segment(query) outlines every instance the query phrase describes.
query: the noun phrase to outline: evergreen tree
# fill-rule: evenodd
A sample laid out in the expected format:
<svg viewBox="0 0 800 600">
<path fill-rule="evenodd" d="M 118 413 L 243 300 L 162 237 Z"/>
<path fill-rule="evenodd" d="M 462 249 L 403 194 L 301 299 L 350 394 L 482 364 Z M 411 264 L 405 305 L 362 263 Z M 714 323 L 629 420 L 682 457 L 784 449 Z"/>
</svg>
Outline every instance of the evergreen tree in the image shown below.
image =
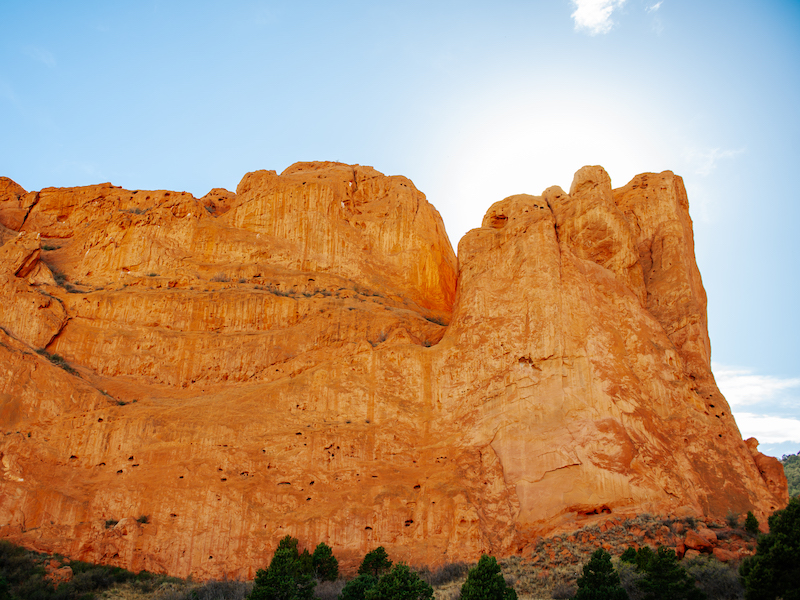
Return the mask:
<svg viewBox="0 0 800 600">
<path fill-rule="evenodd" d="M 792 497 L 785 509 L 777 511 L 768 518 L 770 532 L 759 537 L 756 554 L 742 562 L 740 570 L 745 588 L 745 596 L 747 600 L 773 600 L 778 597 L 787 600 L 800 600 L 800 497 Z"/>
<path fill-rule="evenodd" d="M 752 511 L 748 511 L 744 524 L 744 527 L 746 531 L 754 535 L 759 533 L 759 522 L 754 515 Z"/>
<path fill-rule="evenodd" d="M 290 535 L 288 535 L 281 539 L 275 552 L 286 549 L 291 551 L 294 558 L 296 559 L 299 557 L 299 553 L 298 548 L 299 540 L 295 538 Z"/>
<path fill-rule="evenodd" d="M 637 550 L 633 546 L 629 546 L 623 553 L 620 557 L 620 561 L 627 562 L 633 564 L 637 564 Z"/>
<path fill-rule="evenodd" d="M 645 600 L 705 600 L 706 596 L 695 584 L 694 580 L 689 577 L 685 570 L 678 562 L 677 556 L 673 550 L 661 545 L 647 567 L 645 577 L 637 584 L 645 593 Z"/>
<path fill-rule="evenodd" d="M 517 600 L 517 595 L 514 589 L 507 585 L 495 557 L 486 555 L 482 555 L 477 565 L 469 571 L 467 578 L 461 589 L 461 600 Z"/>
<path fill-rule="evenodd" d="M 309 553 L 308 549 L 304 549 L 298 556 L 299 567 L 302 572 L 307 574 L 313 577 L 315 573 L 314 568 L 312 555 Z"/>
<path fill-rule="evenodd" d="M 358 571 L 359 574 L 371 574 L 377 578 L 383 573 L 389 570 L 392 566 L 392 562 L 389 558 L 384 548 L 381 546 L 366 554 Z"/>
<path fill-rule="evenodd" d="M 637 566 L 637 570 L 641 572 L 646 572 L 653 561 L 657 559 L 657 554 L 648 546 L 643 546 L 637 551 L 635 561 L 634 561 Z"/>
<path fill-rule="evenodd" d="M 297 552 L 296 542 L 293 547 L 286 545 L 277 549 L 268 568 L 257 571 L 253 589 L 248 598 L 252 600 L 312 600 L 314 587 L 316 583 L 308 573 L 304 571 Z"/>
<path fill-rule="evenodd" d="M 335 581 L 338 577 L 338 562 L 333 554 L 332 549 L 322 541 L 315 549 L 312 558 L 313 568 L 317 578 L 323 581 Z"/>
<path fill-rule="evenodd" d="M 578 590 L 573 600 L 628 600 L 629 596 L 621 584 L 620 577 L 612 565 L 610 554 L 601 548 L 593 553 L 590 560 L 583 568 L 583 575 L 578 580 Z"/>
<path fill-rule="evenodd" d="M 434 596 L 432 587 L 422 579 L 405 564 L 398 564 L 388 573 L 381 577 L 377 584 L 365 592 L 365 600 L 433 600 Z"/>
<path fill-rule="evenodd" d="M 338 600 L 365 600 L 365 596 L 368 591 L 378 583 L 378 578 L 368 573 L 358 575 L 354 580 L 348 581 L 340 593 Z"/>
</svg>

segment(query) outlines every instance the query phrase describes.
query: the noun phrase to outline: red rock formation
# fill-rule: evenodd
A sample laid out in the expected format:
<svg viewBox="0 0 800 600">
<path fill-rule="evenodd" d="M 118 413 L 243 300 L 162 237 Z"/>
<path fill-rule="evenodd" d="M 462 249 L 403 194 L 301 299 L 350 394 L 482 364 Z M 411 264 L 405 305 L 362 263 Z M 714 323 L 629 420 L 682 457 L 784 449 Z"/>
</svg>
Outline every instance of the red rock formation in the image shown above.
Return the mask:
<svg viewBox="0 0 800 600">
<path fill-rule="evenodd" d="M 0 278 L 0 370 L 1 535 L 29 546 L 89 560 L 197 577 L 254 575 L 284 535 L 293 534 L 307 546 L 328 542 L 345 566 L 355 564 L 367 550 L 383 544 L 394 559 L 427 564 L 521 551 L 543 533 L 637 511 L 718 516 L 752 509 L 761 518 L 787 501 L 786 483 L 771 460 L 744 443 L 710 372 L 705 296 L 693 254 L 692 228 L 682 181 L 671 173 L 647 174 L 614 191 L 601 167 L 580 169 L 569 193 L 551 187 L 540 197 L 519 194 L 492 205 L 481 226 L 462 238 L 456 260 L 437 212 L 409 180 L 339 163 L 299 163 L 279 175 L 269 170 L 246 174 L 235 193 L 217 189 L 199 200 L 185 193 L 122 190 L 109 184 L 27 193 L 8 179 L 0 180 Z"/>
</svg>

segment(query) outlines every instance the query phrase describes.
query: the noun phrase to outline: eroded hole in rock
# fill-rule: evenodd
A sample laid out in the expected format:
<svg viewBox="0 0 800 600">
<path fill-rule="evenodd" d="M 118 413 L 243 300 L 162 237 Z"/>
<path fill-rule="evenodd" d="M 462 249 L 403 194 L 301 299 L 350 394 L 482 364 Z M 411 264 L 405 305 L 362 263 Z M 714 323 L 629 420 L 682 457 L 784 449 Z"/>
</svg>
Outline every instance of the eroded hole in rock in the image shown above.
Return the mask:
<svg viewBox="0 0 800 600">
<path fill-rule="evenodd" d="M 284 482 L 286 481 L 278 483 L 278 485 L 291 485 L 291 483 L 289 482 Z"/>
<path fill-rule="evenodd" d="M 499 229 L 503 228 L 507 224 L 508 218 L 504 215 L 493 215 L 490 219 L 490 225 L 492 228 Z"/>
<path fill-rule="evenodd" d="M 77 456 L 76 455 L 72 455 L 69 457 L 70 459 L 71 460 L 77 459 Z"/>
<path fill-rule="evenodd" d="M 370 530 L 371 532 L 372 528 L 373 527 L 367 526 L 363 529 L 368 530 Z"/>
<path fill-rule="evenodd" d="M 601 505 L 601 506 L 589 509 L 580 510 L 576 510 L 577 515 L 583 515 L 587 516 L 591 515 L 602 514 L 604 513 L 609 514 L 611 513 L 611 509 L 605 505 Z"/>
<path fill-rule="evenodd" d="M 421 488 L 422 487 L 418 484 L 416 485 L 415 485 L 413 489 L 417 490 Z"/>
<path fill-rule="evenodd" d="M 177 514 L 175 513 L 170 513 L 170 517 L 175 518 L 177 517 Z"/>
<path fill-rule="evenodd" d="M 223 478 L 225 477 L 221 478 L 222 483 L 223 482 L 227 481 L 227 478 Z"/>
<path fill-rule="evenodd" d="M 127 460 L 132 461 L 134 460 L 134 456 L 130 456 Z"/>
<path fill-rule="evenodd" d="M 116 472 L 117 474 L 121 474 L 123 473 L 123 469 L 122 471 L 121 469 Z"/>
<path fill-rule="evenodd" d="M 404 522 L 405 527 L 408 527 L 413 524 L 414 521 L 411 519 L 409 519 Z"/>
</svg>

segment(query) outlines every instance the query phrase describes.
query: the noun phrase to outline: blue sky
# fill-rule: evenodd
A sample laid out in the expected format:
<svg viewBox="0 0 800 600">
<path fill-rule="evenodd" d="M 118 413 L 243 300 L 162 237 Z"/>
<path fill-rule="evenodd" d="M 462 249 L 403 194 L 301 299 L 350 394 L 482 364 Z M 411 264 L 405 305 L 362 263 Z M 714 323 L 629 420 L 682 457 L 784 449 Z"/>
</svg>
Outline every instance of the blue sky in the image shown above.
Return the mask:
<svg viewBox="0 0 800 600">
<path fill-rule="evenodd" d="M 3 0 L 0 5 L 0 172 L 30 190 L 110 181 L 125 188 L 186 190 L 200 197 L 213 187 L 234 189 L 245 172 L 261 168 L 281 170 L 299 160 L 334 160 L 371 165 L 384 173 L 408 175 L 442 213 L 454 247 L 467 230 L 478 226 L 488 205 L 512 193 L 539 193 L 551 184 L 568 188 L 575 170 L 586 164 L 601 164 L 619 187 L 637 173 L 670 169 L 685 177 L 694 222 L 697 257 L 709 298 L 709 317 L 715 372 L 744 436 L 758 436 L 762 451 L 776 455 L 800 450 L 799 253 L 800 194 L 790 181 L 800 162 L 800 1 L 581 0 L 372 2 L 141 1 L 53 2 Z"/>
</svg>

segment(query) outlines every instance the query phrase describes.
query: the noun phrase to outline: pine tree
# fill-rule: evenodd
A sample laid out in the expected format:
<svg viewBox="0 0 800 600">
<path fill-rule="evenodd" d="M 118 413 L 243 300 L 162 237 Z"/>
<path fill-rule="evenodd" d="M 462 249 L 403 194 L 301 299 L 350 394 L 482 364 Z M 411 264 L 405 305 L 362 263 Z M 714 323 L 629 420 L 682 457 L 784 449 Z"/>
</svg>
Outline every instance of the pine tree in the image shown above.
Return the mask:
<svg viewBox="0 0 800 600">
<path fill-rule="evenodd" d="M 623 553 L 620 557 L 620 561 L 627 562 L 636 565 L 637 551 L 633 546 L 629 546 Z"/>
<path fill-rule="evenodd" d="M 304 572 L 298 557 L 296 543 L 293 548 L 285 545 L 276 551 L 268 568 L 257 571 L 253 589 L 248 600 L 312 600 L 314 587 L 316 583 L 308 573 Z"/>
<path fill-rule="evenodd" d="M 645 600 L 706 600 L 706 595 L 695 584 L 694 580 L 689 577 L 685 570 L 679 563 L 674 550 L 661 545 L 647 567 L 645 577 L 637 584 L 645 593 Z"/>
<path fill-rule="evenodd" d="M 389 570 L 392 566 L 392 562 L 389 558 L 384 548 L 381 546 L 366 554 L 358 571 L 359 574 L 371 574 L 376 577 L 380 577 L 381 574 Z"/>
<path fill-rule="evenodd" d="M 428 583 L 424 581 L 405 564 L 398 564 L 388 573 L 381 577 L 377 584 L 370 588 L 365 594 L 365 600 L 433 600 L 433 589 Z"/>
<path fill-rule="evenodd" d="M 333 554 L 332 549 L 322 541 L 315 549 L 312 558 L 313 568 L 317 578 L 321 580 L 335 581 L 338 577 L 338 562 Z"/>
<path fill-rule="evenodd" d="M 635 561 L 634 561 L 637 566 L 637 570 L 641 572 L 646 572 L 653 561 L 657 559 L 657 554 L 648 546 L 643 546 L 637 551 Z"/>
<path fill-rule="evenodd" d="M 747 600 L 773 600 L 778 597 L 787 600 L 800 600 L 800 497 L 792 497 L 785 509 L 777 511 L 768 518 L 770 532 L 759 537 L 756 554 L 742 562 L 740 572 L 745 588 L 745 596 Z"/>
<path fill-rule="evenodd" d="M 296 559 L 299 557 L 299 553 L 298 548 L 299 540 L 295 538 L 290 535 L 286 535 L 285 537 L 281 539 L 275 551 L 287 549 L 291 551 L 294 558 Z"/>
<path fill-rule="evenodd" d="M 368 591 L 378 583 L 378 578 L 368 573 L 358 575 L 355 579 L 348 581 L 340 593 L 338 600 L 365 600 L 365 596 Z"/>
<path fill-rule="evenodd" d="M 629 596 L 621 584 L 620 577 L 612 565 L 610 554 L 601 548 L 593 553 L 589 561 L 583 568 L 583 575 L 578 580 L 578 590 L 573 600 L 628 600 Z M 635 556 L 635 550 L 629 548 Z"/>
<path fill-rule="evenodd" d="M 495 557 L 486 555 L 482 555 L 477 565 L 469 571 L 467 578 L 461 589 L 461 600 L 517 600 L 517 595 L 514 589 L 507 585 Z"/>
</svg>

